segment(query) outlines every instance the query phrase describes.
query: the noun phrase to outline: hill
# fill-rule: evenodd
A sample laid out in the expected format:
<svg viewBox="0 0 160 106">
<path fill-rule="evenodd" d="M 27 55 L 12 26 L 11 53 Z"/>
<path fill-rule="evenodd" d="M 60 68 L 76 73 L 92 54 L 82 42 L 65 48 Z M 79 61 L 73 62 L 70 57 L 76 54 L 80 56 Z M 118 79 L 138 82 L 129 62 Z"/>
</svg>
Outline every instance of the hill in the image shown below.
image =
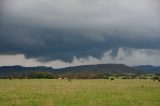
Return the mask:
<svg viewBox="0 0 160 106">
<path fill-rule="evenodd" d="M 69 73 L 74 72 L 84 72 L 88 71 L 89 72 L 104 73 L 141 73 L 141 70 L 136 68 L 127 66 L 123 64 L 100 64 L 96 65 L 85 65 L 81 66 L 69 67 L 61 69 L 55 70 L 57 73 L 66 73 L 71 72 Z"/>
<path fill-rule="evenodd" d="M 141 65 L 139 66 L 135 66 L 135 68 L 139 69 L 146 73 L 160 73 L 160 66 L 156 66 L 148 65 Z"/>
<path fill-rule="evenodd" d="M 70 67 L 58 69 L 54 69 L 51 67 L 37 66 L 39 67 L 31 67 L 15 66 L 4 66 L 0 67 L 0 77 L 3 78 L 1 77 L 18 76 L 25 76 L 31 73 L 36 72 L 48 72 L 54 74 L 61 75 L 68 74 L 68 73 L 73 75 L 77 73 L 89 75 L 94 73 L 94 74 L 98 75 L 96 74 L 107 74 L 105 73 L 114 74 L 120 74 L 135 73 L 139 73 L 143 72 L 139 69 L 132 67 L 127 66 L 122 64 L 99 64 L 97 65 L 88 65 L 80 66 Z"/>
<path fill-rule="evenodd" d="M 0 77 L 6 77 L 11 76 L 24 75 L 28 74 L 32 72 L 42 71 L 53 72 L 53 71 L 52 67 L 46 67 L 42 66 L 34 67 L 26 67 L 15 65 L 17 66 L 4 66 L 0 67 Z"/>
</svg>

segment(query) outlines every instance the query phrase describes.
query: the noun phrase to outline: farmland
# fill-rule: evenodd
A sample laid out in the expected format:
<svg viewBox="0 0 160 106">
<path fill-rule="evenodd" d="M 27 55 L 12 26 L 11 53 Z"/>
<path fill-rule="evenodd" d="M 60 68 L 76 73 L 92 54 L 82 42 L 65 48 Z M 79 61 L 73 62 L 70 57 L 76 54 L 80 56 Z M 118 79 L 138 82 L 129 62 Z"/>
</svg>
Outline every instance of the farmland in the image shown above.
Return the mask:
<svg viewBox="0 0 160 106">
<path fill-rule="evenodd" d="M 112 81 L 110 80 L 104 80 L 100 79 L 92 80 L 74 80 L 68 81 L 68 80 L 46 79 L 21 79 L 23 80 L 16 79 L 12 80 L 6 79 L 1 79 L 0 82 L 0 105 L 3 106 L 160 106 L 160 82 L 157 81 L 153 81 L 149 79 L 116 79 Z"/>
</svg>

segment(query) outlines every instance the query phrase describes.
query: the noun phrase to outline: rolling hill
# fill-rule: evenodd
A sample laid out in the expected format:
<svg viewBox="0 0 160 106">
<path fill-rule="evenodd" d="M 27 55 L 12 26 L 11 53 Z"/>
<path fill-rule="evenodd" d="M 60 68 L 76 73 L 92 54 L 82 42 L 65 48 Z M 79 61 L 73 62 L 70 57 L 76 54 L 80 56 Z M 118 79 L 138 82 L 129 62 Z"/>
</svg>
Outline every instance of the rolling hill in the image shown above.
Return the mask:
<svg viewBox="0 0 160 106">
<path fill-rule="evenodd" d="M 142 65 L 134 67 L 141 70 L 143 70 L 143 72 L 148 73 L 160 73 L 160 66 L 156 66 L 148 65 Z"/>
<path fill-rule="evenodd" d="M 24 75 L 28 74 L 32 72 L 39 72 L 43 71 L 44 72 L 48 72 L 56 74 L 60 74 L 73 73 L 71 74 L 78 73 L 88 72 L 97 73 L 106 73 L 117 74 L 134 73 L 142 73 L 142 70 L 141 70 L 136 67 L 137 68 L 133 67 L 130 67 L 123 64 L 99 64 L 97 65 L 88 65 L 80 66 L 70 67 L 58 69 L 54 69 L 51 67 L 37 66 L 39 67 L 31 67 L 15 66 L 4 66 L 0 67 L 0 77 L 5 77 L 15 75 Z"/>
<path fill-rule="evenodd" d="M 0 69 L 0 77 L 6 77 L 14 75 L 26 75 L 32 72 L 49 72 L 55 74 L 64 74 L 71 73 L 69 74 L 82 73 L 87 73 L 85 72 L 100 74 L 106 73 L 113 74 L 120 74 L 137 73 L 160 73 L 160 67 L 157 66 L 157 67 L 149 65 L 145 65 L 135 66 L 133 67 L 127 66 L 123 64 L 98 64 L 96 65 L 86 65 L 80 66 L 68 67 L 59 69 L 55 69 L 51 67 L 40 66 L 36 67 L 31 67 L 15 66 L 1 66 Z"/>
</svg>

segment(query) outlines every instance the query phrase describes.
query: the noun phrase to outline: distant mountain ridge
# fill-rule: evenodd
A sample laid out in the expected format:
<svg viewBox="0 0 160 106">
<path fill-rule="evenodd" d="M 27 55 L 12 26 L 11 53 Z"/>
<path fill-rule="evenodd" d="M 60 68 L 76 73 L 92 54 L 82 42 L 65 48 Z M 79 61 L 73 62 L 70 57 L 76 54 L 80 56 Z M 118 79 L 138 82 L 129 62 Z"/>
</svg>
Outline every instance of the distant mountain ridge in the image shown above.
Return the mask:
<svg viewBox="0 0 160 106">
<path fill-rule="evenodd" d="M 133 67 L 127 66 L 123 64 L 98 64 L 96 65 L 87 65 L 79 66 L 69 67 L 58 69 L 54 69 L 51 67 L 40 66 L 36 67 L 29 67 L 17 66 L 19 65 L 15 66 L 1 66 L 0 69 L 0 76 L 7 76 L 15 74 L 17 75 L 18 73 L 18 75 L 27 74 L 31 72 L 43 71 L 48 72 L 49 72 L 57 74 L 73 73 L 80 72 L 85 72 L 102 73 L 113 73 L 117 74 L 118 72 L 118 74 L 133 73 L 160 73 L 160 66 L 154 67 L 156 66 L 147 65 L 135 66 Z"/>
<path fill-rule="evenodd" d="M 96 65 L 86 65 L 80 66 L 68 67 L 63 69 L 55 70 L 62 73 L 72 72 L 76 72 L 74 71 L 79 72 L 83 72 L 84 70 L 84 72 L 88 71 L 92 72 L 105 73 L 137 73 L 142 71 L 136 68 L 127 66 L 123 64 L 98 64 Z"/>
<path fill-rule="evenodd" d="M 139 66 L 135 66 L 135 68 L 142 70 L 146 73 L 160 73 L 160 66 L 156 66 L 148 65 L 141 65 Z"/>
<path fill-rule="evenodd" d="M 0 76 L 9 76 L 15 74 L 13 75 L 17 74 L 15 75 L 19 74 L 17 75 L 21 74 L 19 75 L 26 74 L 27 74 L 31 72 L 38 71 L 45 71 L 52 72 L 53 70 L 53 68 L 51 67 L 40 66 L 36 67 L 25 67 L 16 65 L 14 66 L 1 66 L 0 69 Z"/>
</svg>

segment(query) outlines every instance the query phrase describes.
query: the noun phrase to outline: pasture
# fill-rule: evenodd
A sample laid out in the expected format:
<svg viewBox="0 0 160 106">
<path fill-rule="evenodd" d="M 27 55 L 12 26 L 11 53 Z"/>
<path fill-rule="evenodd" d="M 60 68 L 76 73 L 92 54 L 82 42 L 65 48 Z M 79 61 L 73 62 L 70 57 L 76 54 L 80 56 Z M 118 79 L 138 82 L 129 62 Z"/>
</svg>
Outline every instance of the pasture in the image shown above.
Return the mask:
<svg viewBox="0 0 160 106">
<path fill-rule="evenodd" d="M 11 80 L 5 79 L 1 79 L 0 82 L 0 106 L 160 106 L 160 82 L 156 81 L 148 80 L 150 79 L 142 80 L 138 79 L 130 80 L 116 79 L 112 81 L 110 80 L 74 80 L 70 81 L 66 80 L 48 79 L 27 79 L 21 80 L 17 79 Z"/>
</svg>

